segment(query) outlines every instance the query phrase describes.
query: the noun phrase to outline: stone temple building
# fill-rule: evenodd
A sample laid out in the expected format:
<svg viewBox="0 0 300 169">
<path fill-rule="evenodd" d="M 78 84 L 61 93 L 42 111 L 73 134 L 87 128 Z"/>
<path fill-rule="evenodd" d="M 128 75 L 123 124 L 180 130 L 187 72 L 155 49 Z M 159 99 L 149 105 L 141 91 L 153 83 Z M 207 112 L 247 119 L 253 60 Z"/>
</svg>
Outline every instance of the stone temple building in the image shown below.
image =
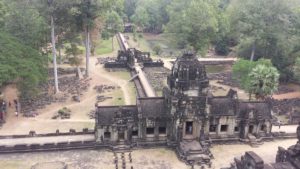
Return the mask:
<svg viewBox="0 0 300 169">
<path fill-rule="evenodd" d="M 226 96 L 213 96 L 209 89 L 209 81 L 206 74 L 205 66 L 201 64 L 193 54 L 187 53 L 181 57 L 177 58 L 172 69 L 171 74 L 167 77 L 168 85 L 163 92 L 163 97 L 143 98 L 137 98 L 137 104 L 129 106 L 97 106 L 96 117 L 96 138 L 99 143 L 105 143 L 115 145 L 122 144 L 139 147 L 164 145 L 175 147 L 180 158 L 189 162 L 196 162 L 209 160 L 210 153 L 207 147 L 210 141 L 227 140 L 254 140 L 271 136 L 271 107 L 265 102 L 248 102 L 239 100 L 236 91 L 230 90 Z"/>
</svg>

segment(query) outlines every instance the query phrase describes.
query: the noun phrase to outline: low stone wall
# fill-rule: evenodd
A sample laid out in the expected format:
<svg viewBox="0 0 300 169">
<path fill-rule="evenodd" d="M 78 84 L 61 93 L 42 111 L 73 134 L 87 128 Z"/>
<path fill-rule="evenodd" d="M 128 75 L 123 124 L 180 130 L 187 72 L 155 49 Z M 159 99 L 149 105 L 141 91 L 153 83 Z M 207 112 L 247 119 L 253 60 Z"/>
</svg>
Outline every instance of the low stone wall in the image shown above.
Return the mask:
<svg viewBox="0 0 300 169">
<path fill-rule="evenodd" d="M 38 134 L 34 131 L 30 131 L 29 134 L 25 135 L 2 135 L 1 134 L 0 139 L 5 139 L 22 138 L 38 137 L 42 137 L 59 136 L 65 136 L 76 135 L 91 134 L 95 134 L 95 132 L 94 130 L 90 130 L 90 129 L 85 128 L 83 129 L 81 130 L 83 131 L 79 131 L 77 132 L 76 130 L 72 129 L 69 130 L 69 132 L 66 132 L 62 133 L 58 131 L 60 130 L 56 130 L 56 132 L 54 133 Z"/>
<path fill-rule="evenodd" d="M 95 149 L 96 145 L 96 142 L 94 141 L 71 141 L 69 142 L 63 142 L 57 143 L 51 142 L 53 143 L 37 144 L 28 144 L 30 145 L 24 144 L 19 144 L 12 146 L 0 146 L 0 154 L 7 153 L 19 153 L 34 152 L 53 151 L 67 150 L 78 149 Z"/>
<path fill-rule="evenodd" d="M 297 134 L 296 133 L 292 133 L 280 132 L 273 132 L 272 134 L 275 140 L 276 139 L 290 139 L 297 138 Z"/>
</svg>

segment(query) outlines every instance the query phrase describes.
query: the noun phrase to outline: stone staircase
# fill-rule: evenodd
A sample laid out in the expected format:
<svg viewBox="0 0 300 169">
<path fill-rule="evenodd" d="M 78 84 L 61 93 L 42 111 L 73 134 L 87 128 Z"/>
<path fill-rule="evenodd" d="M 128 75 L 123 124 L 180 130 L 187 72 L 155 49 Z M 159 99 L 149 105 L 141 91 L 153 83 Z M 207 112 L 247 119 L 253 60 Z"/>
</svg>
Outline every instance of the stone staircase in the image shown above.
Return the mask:
<svg viewBox="0 0 300 169">
<path fill-rule="evenodd" d="M 114 152 L 114 159 L 115 169 L 133 169 L 134 167 L 132 157 L 131 151 L 127 152 Z"/>
<path fill-rule="evenodd" d="M 124 141 L 121 141 L 117 143 L 118 144 L 113 145 L 112 150 L 115 152 L 130 152 L 132 147 L 131 147 L 130 143 L 128 143 Z"/>
</svg>

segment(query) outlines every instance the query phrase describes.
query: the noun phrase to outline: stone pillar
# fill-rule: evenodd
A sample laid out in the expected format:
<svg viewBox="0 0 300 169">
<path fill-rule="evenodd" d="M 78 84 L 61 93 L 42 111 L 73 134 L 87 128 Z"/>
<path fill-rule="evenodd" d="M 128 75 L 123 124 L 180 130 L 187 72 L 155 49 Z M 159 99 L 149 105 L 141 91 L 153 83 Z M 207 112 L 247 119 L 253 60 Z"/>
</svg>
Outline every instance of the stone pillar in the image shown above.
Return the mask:
<svg viewBox="0 0 300 169">
<path fill-rule="evenodd" d="M 159 127 L 158 126 L 154 126 L 154 137 L 157 138 L 159 137 L 159 128 L 158 130 Z"/>
<path fill-rule="evenodd" d="M 145 138 L 145 135 L 144 134 L 146 129 L 143 127 L 143 121 L 139 121 L 141 122 L 138 124 L 138 136 L 141 140 L 141 138 Z"/>
<path fill-rule="evenodd" d="M 193 136 L 196 138 L 200 138 L 200 133 L 202 126 L 201 128 L 202 124 L 200 120 L 200 122 L 196 121 L 198 122 L 194 121 L 193 126 L 195 135 Z"/>
<path fill-rule="evenodd" d="M 247 138 L 247 137 L 249 130 L 249 125 L 247 123 L 244 128 L 244 136 L 242 137 L 246 138 Z"/>
<path fill-rule="evenodd" d="M 216 133 L 218 137 L 220 135 L 221 125 L 222 124 L 218 123 L 216 129 Z"/>
<path fill-rule="evenodd" d="M 110 131 L 112 131 L 111 134 L 111 141 L 116 142 L 118 141 L 118 132 L 116 128 L 114 128 Z"/>
<path fill-rule="evenodd" d="M 230 123 L 228 125 L 228 129 L 227 134 L 230 135 L 234 135 L 234 132 L 235 124 L 234 120 L 230 120 Z"/>
<path fill-rule="evenodd" d="M 129 136 L 128 130 L 125 130 L 124 133 L 124 140 L 130 141 Z"/>
<path fill-rule="evenodd" d="M 260 124 L 254 124 L 253 126 L 253 130 L 256 135 L 259 131 L 258 125 Z"/>
<path fill-rule="evenodd" d="M 209 134 L 209 128 L 210 126 L 208 118 L 207 120 L 206 118 L 204 128 L 204 132 L 205 134 Z"/>
<path fill-rule="evenodd" d="M 103 134 L 103 133 L 102 129 L 96 129 L 95 138 L 96 136 L 96 142 L 101 142 L 101 136 L 104 137 Z"/>
</svg>

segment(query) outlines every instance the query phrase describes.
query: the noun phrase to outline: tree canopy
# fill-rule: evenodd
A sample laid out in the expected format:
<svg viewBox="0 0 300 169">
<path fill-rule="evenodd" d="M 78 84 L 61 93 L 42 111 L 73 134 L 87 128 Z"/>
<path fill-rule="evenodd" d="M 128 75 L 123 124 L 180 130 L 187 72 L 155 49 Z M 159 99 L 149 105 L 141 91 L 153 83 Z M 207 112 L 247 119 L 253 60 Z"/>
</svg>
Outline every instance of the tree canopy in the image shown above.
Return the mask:
<svg viewBox="0 0 300 169">
<path fill-rule="evenodd" d="M 0 87 L 8 83 L 15 82 L 19 85 L 22 95 L 31 95 L 37 91 L 33 90 L 45 79 L 47 73 L 46 69 L 47 57 L 42 55 L 36 50 L 23 44 L 17 39 L 6 33 L 0 32 L 0 75 L 1 73 L 0 80 Z"/>
<path fill-rule="evenodd" d="M 255 94 L 258 98 L 264 98 L 265 96 L 272 95 L 274 91 L 276 91 L 278 87 L 278 84 L 279 74 L 277 70 L 272 64 L 270 60 L 262 59 L 261 59 L 257 61 L 251 61 L 243 59 L 241 59 L 233 65 L 233 78 L 238 81 L 243 89 L 249 92 L 251 98 L 251 94 Z"/>
<path fill-rule="evenodd" d="M 228 8 L 228 11 L 230 18 L 232 32 L 239 42 L 238 52 L 239 56 L 253 60 L 257 60 L 261 58 L 271 59 L 272 63 L 281 71 L 283 81 L 291 78 L 292 74 L 291 67 L 293 65 L 295 58 L 293 54 L 298 51 L 299 34 L 295 33 L 297 29 L 297 15 L 295 11 L 295 7 L 296 3 L 292 0 L 283 1 L 279 0 L 234 0 Z"/>
<path fill-rule="evenodd" d="M 276 68 L 272 66 L 263 64 L 258 64 L 257 66 L 253 68 L 248 76 L 249 76 L 249 83 L 250 81 L 249 88 L 249 93 L 251 94 L 255 94 L 256 96 L 256 98 L 263 99 L 267 96 L 270 95 L 272 95 L 276 90 L 277 92 L 279 81 L 279 74 Z"/>
</svg>

